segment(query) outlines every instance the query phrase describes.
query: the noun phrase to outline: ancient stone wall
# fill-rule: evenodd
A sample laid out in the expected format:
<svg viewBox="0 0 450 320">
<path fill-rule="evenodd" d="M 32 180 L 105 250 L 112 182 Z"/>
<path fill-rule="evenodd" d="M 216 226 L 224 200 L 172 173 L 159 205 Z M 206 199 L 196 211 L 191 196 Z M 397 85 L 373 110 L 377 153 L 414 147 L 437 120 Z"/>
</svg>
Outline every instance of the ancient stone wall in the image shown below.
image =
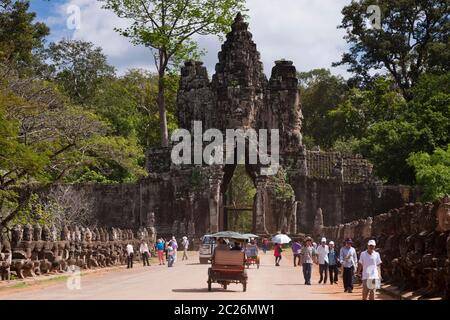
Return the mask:
<svg viewBox="0 0 450 320">
<path fill-rule="evenodd" d="M 90 198 L 85 200 L 92 202 L 98 223 L 103 226 L 136 229 L 140 227 L 156 227 L 159 236 L 167 237 L 175 235 L 180 237 L 185 236 L 191 237 L 204 235 L 209 229 L 208 181 L 204 179 L 200 181 L 194 177 L 192 170 L 173 170 L 169 173 L 151 175 L 135 184 L 104 185 L 94 184 L 75 185 L 71 188 L 83 190 L 84 196 Z"/>
<path fill-rule="evenodd" d="M 134 259 L 141 260 L 139 249 L 141 241 L 145 240 L 151 249 L 156 239 L 156 228 L 141 228 L 135 231 L 128 229 L 98 227 L 88 228 L 74 226 L 64 227 L 59 231 L 53 226 L 49 227 L 37 225 L 15 225 L 9 234 L 0 234 L 0 270 L 1 280 L 9 280 L 12 274 L 21 279 L 38 275 L 68 272 L 76 267 L 83 269 L 88 269 L 108 267 L 127 263 L 127 255 L 126 246 L 129 244 L 133 245 L 135 254 Z"/>
<path fill-rule="evenodd" d="M 382 267 L 382 277 L 385 282 L 395 284 L 403 290 L 418 291 L 417 294 L 426 297 L 441 296 L 450 299 L 450 196 L 435 203 L 410 203 L 398 209 L 393 209 L 385 213 L 371 217 L 333 226 L 327 226 L 320 228 L 321 232 L 314 236 L 324 236 L 340 245 L 347 237 L 352 239 L 358 252 L 365 250 L 369 239 L 374 239 L 377 243 L 377 249 L 380 253 L 383 262 Z"/>
</svg>

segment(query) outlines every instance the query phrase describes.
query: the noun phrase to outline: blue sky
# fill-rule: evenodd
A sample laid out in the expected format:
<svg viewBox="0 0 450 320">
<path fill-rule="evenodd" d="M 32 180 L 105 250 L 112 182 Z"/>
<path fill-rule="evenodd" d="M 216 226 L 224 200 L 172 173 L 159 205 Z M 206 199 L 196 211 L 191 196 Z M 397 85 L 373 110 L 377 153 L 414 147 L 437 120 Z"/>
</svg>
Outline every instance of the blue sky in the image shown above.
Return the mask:
<svg viewBox="0 0 450 320">
<path fill-rule="evenodd" d="M 300 72 L 322 67 L 331 69 L 332 73 L 348 76 L 345 67 L 331 68 L 331 63 L 338 60 L 347 47 L 343 39 L 344 31 L 336 28 L 341 20 L 341 8 L 351 0 L 247 0 L 250 29 L 253 35 L 265 67 L 265 72 L 269 75 L 274 61 L 282 58 L 292 60 Z M 128 40 L 115 32 L 113 28 L 117 26 L 126 27 L 128 22 L 115 16 L 112 12 L 102 9 L 100 4 L 95 0 L 31 0 L 31 9 L 38 13 L 38 20 L 45 22 L 51 29 L 51 34 L 47 41 L 57 41 L 64 38 L 90 41 L 103 48 L 104 53 L 108 56 L 109 63 L 115 66 L 121 75 L 129 68 L 141 68 L 154 70 L 151 54 L 147 48 L 131 45 Z M 217 53 L 220 49 L 221 44 L 215 36 L 202 36 L 197 39 L 201 47 L 206 49 L 207 53 L 202 59 L 211 74 L 217 61 Z M 67 9 L 71 4 L 80 8 L 80 30 L 69 30 L 65 24 L 69 16 Z"/>
</svg>

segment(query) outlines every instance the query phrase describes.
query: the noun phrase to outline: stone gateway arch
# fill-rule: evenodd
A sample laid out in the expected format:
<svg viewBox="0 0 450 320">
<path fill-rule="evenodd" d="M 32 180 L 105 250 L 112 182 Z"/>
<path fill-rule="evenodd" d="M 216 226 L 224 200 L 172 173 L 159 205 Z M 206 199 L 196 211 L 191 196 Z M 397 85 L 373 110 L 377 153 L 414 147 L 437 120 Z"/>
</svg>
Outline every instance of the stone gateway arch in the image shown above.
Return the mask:
<svg viewBox="0 0 450 320">
<path fill-rule="evenodd" d="M 255 185 L 256 191 L 253 207 L 253 232 L 263 236 L 281 231 L 293 234 L 312 232 L 317 212 L 321 212 L 324 225 L 334 225 L 374 215 L 414 200 L 414 190 L 408 187 L 382 185 L 372 174 L 372 167 L 369 162 L 357 156 L 337 153 L 306 150 L 302 142 L 302 116 L 296 68 L 291 61 L 282 60 L 276 61 L 268 80 L 265 76 L 257 47 L 242 16 L 238 14 L 219 53 L 214 75 L 210 79 L 203 62 L 189 61 L 182 66 L 177 103 L 179 127 L 192 132 L 194 121 L 202 121 L 203 130 L 214 128 L 224 132 L 228 129 L 255 129 L 279 129 L 280 174 L 276 176 L 262 176 L 258 165 L 246 165 L 246 170 Z M 147 150 L 145 163 L 150 175 L 134 184 L 112 185 L 83 185 L 75 186 L 94 198 L 99 224 L 125 228 L 155 227 L 159 235 L 166 236 L 170 235 L 195 237 L 225 229 L 224 194 L 235 169 L 234 165 L 174 165 L 171 161 L 171 147 Z M 280 184 L 292 192 L 280 193 Z"/>
</svg>

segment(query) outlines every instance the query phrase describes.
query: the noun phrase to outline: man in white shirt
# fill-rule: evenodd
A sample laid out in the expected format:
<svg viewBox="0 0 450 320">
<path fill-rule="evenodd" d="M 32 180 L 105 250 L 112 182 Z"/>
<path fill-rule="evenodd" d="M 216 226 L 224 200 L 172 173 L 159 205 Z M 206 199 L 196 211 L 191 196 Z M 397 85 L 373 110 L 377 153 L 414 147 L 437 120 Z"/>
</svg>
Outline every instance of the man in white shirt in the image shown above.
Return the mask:
<svg viewBox="0 0 450 320">
<path fill-rule="evenodd" d="M 327 244 L 326 246 L 326 238 L 322 238 L 321 240 L 321 244 L 317 247 L 317 253 L 318 257 L 319 269 L 320 277 L 319 284 L 323 283 L 326 284 L 328 276 L 328 258 L 329 248 Z"/>
<path fill-rule="evenodd" d="M 132 245 L 131 244 L 127 244 L 126 248 L 127 254 L 127 268 L 133 268 L 133 264 L 134 250 Z"/>
<path fill-rule="evenodd" d="M 345 241 L 345 246 L 341 248 L 340 253 L 340 261 L 343 268 L 343 279 L 345 292 L 352 293 L 353 289 L 353 275 L 356 270 L 358 262 L 357 257 L 356 250 L 352 246 L 353 242 L 349 237 Z"/>
<path fill-rule="evenodd" d="M 150 253 L 147 243 L 144 241 L 146 240 L 142 240 L 140 247 L 140 252 L 142 256 L 143 264 L 144 268 L 147 264 L 147 266 L 151 266 L 150 265 L 149 261 Z"/>
<path fill-rule="evenodd" d="M 369 296 L 369 300 L 375 300 L 375 295 L 376 291 L 380 286 L 381 277 L 380 266 L 382 262 L 379 253 L 375 251 L 376 241 L 371 239 L 368 243 L 368 249 L 361 253 L 359 261 L 359 270 L 362 271 L 363 290 L 362 295 L 362 299 L 366 301 Z"/>
</svg>

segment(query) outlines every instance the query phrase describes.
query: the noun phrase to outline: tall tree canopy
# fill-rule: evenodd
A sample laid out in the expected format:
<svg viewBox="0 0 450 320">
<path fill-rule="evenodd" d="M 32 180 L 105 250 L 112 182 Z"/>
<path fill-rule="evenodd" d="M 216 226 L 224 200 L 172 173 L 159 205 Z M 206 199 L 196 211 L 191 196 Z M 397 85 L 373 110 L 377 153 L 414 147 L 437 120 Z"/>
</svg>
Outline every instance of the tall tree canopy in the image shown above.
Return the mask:
<svg viewBox="0 0 450 320">
<path fill-rule="evenodd" d="M 302 72 L 298 74 L 302 112 L 304 117 L 302 126 L 305 139 L 309 147 L 319 145 L 324 148 L 328 148 L 332 146 L 336 136 L 331 128 L 334 124 L 328 115 L 330 111 L 336 108 L 345 98 L 348 92 L 348 87 L 345 80 L 341 77 L 332 75 L 328 69 L 315 69 L 308 72 Z"/>
<path fill-rule="evenodd" d="M 165 76 L 172 65 L 182 60 L 198 56 L 200 52 L 197 43 L 193 40 L 193 35 L 221 35 L 228 31 L 236 13 L 244 10 L 244 0 L 115 0 L 98 0 L 104 3 L 104 8 L 112 10 L 120 17 L 131 20 L 131 25 L 126 28 L 116 30 L 126 37 L 129 37 L 134 44 L 143 45 L 151 49 L 158 74 L 158 100 L 161 142 L 163 146 L 168 146 L 168 132 L 165 99 Z"/>
<path fill-rule="evenodd" d="M 57 43 L 51 43 L 46 51 L 50 62 L 51 76 L 63 89 L 65 94 L 70 97 L 73 103 L 84 105 L 88 104 L 93 98 L 97 92 L 99 84 L 106 78 L 110 78 L 114 76 L 114 68 L 107 63 L 107 59 L 100 47 L 95 47 L 92 43 L 79 40 L 62 40 Z"/>
<path fill-rule="evenodd" d="M 30 70 L 39 65 L 39 61 L 37 52 L 43 48 L 44 43 L 44 39 L 49 33 L 49 28 L 43 23 L 39 22 L 35 22 L 36 14 L 33 12 L 29 12 L 29 1 L 0 0 L 0 60 L 6 61 L 22 73 L 26 72 L 30 75 Z"/>
<path fill-rule="evenodd" d="M 438 148 L 431 154 L 423 152 L 412 154 L 408 159 L 408 163 L 415 169 L 417 182 L 421 187 L 423 191 L 423 199 L 427 201 L 433 201 L 443 197 L 447 194 L 450 194 L 450 145 L 445 149 Z"/>
<path fill-rule="evenodd" d="M 450 52 L 449 33 L 450 35 L 449 0 L 380 0 L 376 2 L 369 0 L 357 0 L 342 9 L 343 19 L 340 28 L 346 29 L 347 34 L 345 38 L 350 45 L 350 51 L 344 54 L 341 61 L 335 65 L 348 64 L 350 72 L 354 73 L 358 81 L 370 82 L 371 76 L 376 70 L 386 70 L 393 78 L 404 97 L 408 100 L 412 98 L 410 90 L 417 82 L 421 74 L 428 72 L 435 72 L 439 73 L 449 71 Z M 369 5 L 378 5 L 381 11 L 380 28 L 375 28 L 367 22 L 373 13 L 368 12 Z"/>
</svg>

